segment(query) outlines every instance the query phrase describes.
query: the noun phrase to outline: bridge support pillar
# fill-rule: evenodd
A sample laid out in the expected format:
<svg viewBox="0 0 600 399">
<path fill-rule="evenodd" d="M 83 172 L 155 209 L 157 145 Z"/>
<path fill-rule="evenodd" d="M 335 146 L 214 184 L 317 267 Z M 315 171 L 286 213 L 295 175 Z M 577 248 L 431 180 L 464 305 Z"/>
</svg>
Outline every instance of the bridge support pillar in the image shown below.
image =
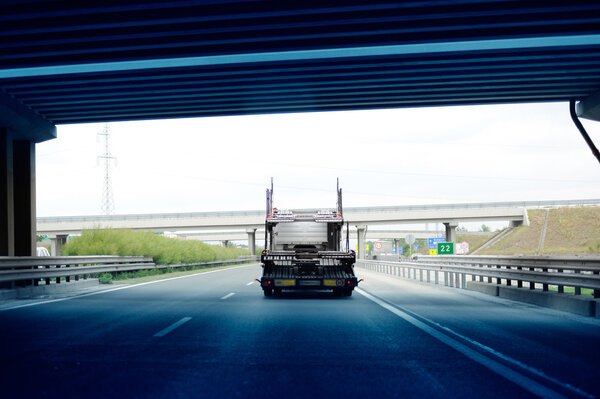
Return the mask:
<svg viewBox="0 0 600 399">
<path fill-rule="evenodd" d="M 226 248 L 228 245 L 229 241 L 227 240 L 222 240 L 221 245 L 222 243 L 222 247 Z"/>
<path fill-rule="evenodd" d="M 246 231 L 248 235 L 248 247 L 251 253 L 251 255 L 255 255 L 256 250 L 255 241 L 255 237 L 256 229 L 247 229 Z"/>
<path fill-rule="evenodd" d="M 446 237 L 446 242 L 456 242 L 456 231 L 458 224 L 457 222 L 444 222 Z"/>
<path fill-rule="evenodd" d="M 8 129 L 0 127 L 0 256 L 33 256 L 36 251 L 36 218 L 35 179 L 35 142 L 25 139 L 15 139 L 10 133 Z"/>
<path fill-rule="evenodd" d="M 356 226 L 357 232 L 358 249 L 357 254 L 357 259 L 363 259 L 365 258 L 364 247 L 364 243 L 366 235 L 367 227 L 368 226 L 362 225 L 360 226 Z"/>
<path fill-rule="evenodd" d="M 56 235 L 56 237 L 50 237 L 51 243 L 51 255 L 54 256 L 62 256 L 62 249 L 67 240 L 68 235 Z"/>
<path fill-rule="evenodd" d="M 12 139 L 8 134 L 6 129 L 0 128 L 0 256 L 14 256 L 14 208 L 13 185 L 13 146 Z"/>
<path fill-rule="evenodd" d="M 3 91 L 0 91 L 0 256 L 33 256 L 36 251 L 36 207 L 35 184 L 35 143 L 51 139 L 56 137 L 56 127 L 51 123 L 20 103 Z"/>
<path fill-rule="evenodd" d="M 394 250 L 393 252 L 397 255 L 399 255 L 398 246 L 398 239 L 393 239 L 393 246 Z"/>
</svg>

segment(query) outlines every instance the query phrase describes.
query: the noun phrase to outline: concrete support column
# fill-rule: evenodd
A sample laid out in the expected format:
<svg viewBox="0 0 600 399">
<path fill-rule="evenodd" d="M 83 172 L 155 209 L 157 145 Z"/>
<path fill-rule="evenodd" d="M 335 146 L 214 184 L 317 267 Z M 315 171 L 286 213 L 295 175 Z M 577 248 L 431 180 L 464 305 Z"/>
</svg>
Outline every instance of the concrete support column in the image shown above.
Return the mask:
<svg viewBox="0 0 600 399">
<path fill-rule="evenodd" d="M 222 247 L 226 248 L 228 245 L 229 241 L 227 240 L 222 240 L 221 245 L 222 243 Z"/>
<path fill-rule="evenodd" d="M 446 242 L 451 242 L 455 243 L 456 241 L 456 229 L 459 223 L 455 222 L 444 222 L 445 229 L 446 235 Z"/>
<path fill-rule="evenodd" d="M 54 256 L 62 256 L 62 249 L 67 240 L 68 235 L 57 235 L 54 237 L 50 237 L 51 243 L 51 255 Z"/>
<path fill-rule="evenodd" d="M 36 252 L 36 216 L 35 175 L 35 142 L 27 140 L 13 140 L 13 168 L 14 221 L 15 253 L 16 256 L 35 256 Z"/>
<path fill-rule="evenodd" d="M 5 128 L 0 128 L 0 256 L 14 256 L 14 207 L 13 184 L 13 144 L 12 139 Z"/>
<path fill-rule="evenodd" d="M 35 143 L 56 138 L 56 127 L 51 123 L 17 101 L 0 89 L 0 256 L 34 256 L 36 251 L 36 207 L 35 184 Z"/>
<path fill-rule="evenodd" d="M 399 255 L 398 246 L 398 239 L 393 239 L 393 243 L 394 253 L 397 255 Z"/>
<path fill-rule="evenodd" d="M 36 225 L 35 172 L 35 143 L 28 140 L 15 140 L 7 129 L 0 128 L 0 256 L 34 256 L 36 251 Z"/>
<path fill-rule="evenodd" d="M 251 255 L 255 255 L 256 250 L 255 241 L 255 237 L 256 229 L 247 229 L 246 231 L 248 235 L 248 247 L 251 253 Z"/>
<path fill-rule="evenodd" d="M 367 226 L 363 225 L 359 226 L 356 226 L 357 232 L 358 250 L 357 255 L 357 259 L 363 259 L 365 258 L 364 247 L 364 243 L 366 234 Z"/>
</svg>

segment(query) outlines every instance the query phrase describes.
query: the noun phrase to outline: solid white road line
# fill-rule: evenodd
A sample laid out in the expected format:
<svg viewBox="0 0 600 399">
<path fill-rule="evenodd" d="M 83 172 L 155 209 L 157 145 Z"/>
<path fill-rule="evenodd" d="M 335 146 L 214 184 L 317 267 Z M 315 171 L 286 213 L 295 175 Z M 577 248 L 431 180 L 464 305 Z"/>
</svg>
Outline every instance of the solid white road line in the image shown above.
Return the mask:
<svg viewBox="0 0 600 399">
<path fill-rule="evenodd" d="M 154 333 L 154 337 L 162 337 L 168 334 L 174 330 L 187 322 L 193 318 L 190 317 L 185 317 L 183 318 L 164 329 L 155 334 Z"/>
<path fill-rule="evenodd" d="M 211 271 L 182 276 L 174 277 L 166 279 L 158 280 L 142 283 L 130 285 L 89 293 L 63 298 L 61 298 L 43 301 L 14 306 L 0 309 L 0 312 L 8 310 L 23 308 L 49 303 L 60 302 L 80 298 L 102 294 L 110 292 L 133 288 L 153 284 L 174 280 L 215 273 L 251 266 L 256 266 L 256 264 L 249 265 L 245 265 Z"/>
<path fill-rule="evenodd" d="M 230 293 L 220 298 L 222 300 L 224 300 L 236 294 L 234 293 Z"/>
<path fill-rule="evenodd" d="M 361 289 L 357 288 L 355 290 L 360 294 L 391 312 L 445 344 L 456 350 L 464 355 L 537 396 L 544 398 L 565 398 L 567 397 L 558 392 L 551 389 L 489 357 L 485 356 L 462 343 L 430 326 L 392 305 L 385 302 Z M 581 395 L 588 397 L 594 397 L 576 388 L 575 390 Z"/>
</svg>

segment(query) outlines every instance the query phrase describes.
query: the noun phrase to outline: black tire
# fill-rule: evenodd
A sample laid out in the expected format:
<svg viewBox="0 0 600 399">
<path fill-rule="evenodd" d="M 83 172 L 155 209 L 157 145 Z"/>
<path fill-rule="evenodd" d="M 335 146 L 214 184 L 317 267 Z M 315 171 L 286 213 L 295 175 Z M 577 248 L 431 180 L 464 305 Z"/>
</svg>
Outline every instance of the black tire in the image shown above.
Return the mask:
<svg viewBox="0 0 600 399">
<path fill-rule="evenodd" d="M 342 296 L 342 290 L 339 288 L 334 288 L 333 291 L 333 295 L 334 297 L 338 297 Z"/>
<path fill-rule="evenodd" d="M 344 292 L 344 296 L 352 296 L 353 290 L 351 289 L 346 289 Z"/>
<path fill-rule="evenodd" d="M 272 296 L 273 292 L 272 288 L 265 288 L 263 289 L 264 295 L 264 296 L 268 296 L 266 297 Z"/>
</svg>

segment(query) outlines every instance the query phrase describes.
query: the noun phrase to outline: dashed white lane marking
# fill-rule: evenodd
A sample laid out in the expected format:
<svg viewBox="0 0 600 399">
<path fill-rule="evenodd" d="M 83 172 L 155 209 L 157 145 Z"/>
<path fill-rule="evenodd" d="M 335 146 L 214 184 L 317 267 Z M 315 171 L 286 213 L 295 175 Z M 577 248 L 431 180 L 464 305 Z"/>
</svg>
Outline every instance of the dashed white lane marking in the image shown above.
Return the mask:
<svg viewBox="0 0 600 399">
<path fill-rule="evenodd" d="M 245 285 L 249 286 L 255 283 L 253 282 L 255 281 L 252 281 L 248 283 Z"/>
<path fill-rule="evenodd" d="M 216 270 L 212 271 L 204 272 L 158 280 L 142 283 L 118 287 L 110 289 L 77 295 L 62 298 L 47 300 L 8 307 L 0 309 L 0 312 L 15 309 L 30 307 L 50 303 L 60 302 L 91 296 L 138 287 L 147 285 L 160 283 L 173 280 L 182 279 L 203 275 L 228 271 L 231 270 L 251 266 L 255 266 L 256 264 L 245 265 Z"/>
<path fill-rule="evenodd" d="M 168 334 L 174 330 L 187 322 L 193 318 L 190 317 L 185 317 L 183 318 L 164 329 L 154 334 L 154 337 L 162 337 Z"/>
<path fill-rule="evenodd" d="M 385 302 L 361 289 L 355 288 L 357 292 L 382 307 L 386 309 L 445 344 L 451 347 L 464 355 L 537 396 L 544 398 L 567 398 L 564 395 L 508 367 L 503 364 L 472 349 L 455 339 L 441 332 L 394 306 Z M 548 380 L 554 383 L 558 383 L 564 388 L 570 389 L 572 393 L 576 393 L 583 397 L 593 398 L 594 396 L 569 385 L 544 376 Z"/>
<path fill-rule="evenodd" d="M 230 297 L 236 294 L 234 293 L 230 293 L 220 298 L 222 300 L 228 299 Z"/>
</svg>

